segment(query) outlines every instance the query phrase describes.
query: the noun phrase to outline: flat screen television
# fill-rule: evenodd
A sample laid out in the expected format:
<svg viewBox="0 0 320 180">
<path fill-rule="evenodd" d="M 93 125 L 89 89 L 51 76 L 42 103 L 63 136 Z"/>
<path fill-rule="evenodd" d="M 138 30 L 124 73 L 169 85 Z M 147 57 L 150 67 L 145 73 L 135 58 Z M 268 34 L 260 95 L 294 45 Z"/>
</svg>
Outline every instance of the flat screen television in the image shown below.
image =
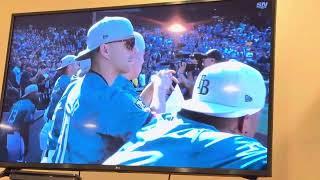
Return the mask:
<svg viewBox="0 0 320 180">
<path fill-rule="evenodd" d="M 46 12 L 23 13 L 13 14 L 1 96 L 0 153 L 0 167 L 15 168 L 133 172 L 198 174 L 244 176 L 271 176 L 274 58 L 275 0 L 223 0 L 219 1 L 199 1 L 153 4 Z"/>
</svg>

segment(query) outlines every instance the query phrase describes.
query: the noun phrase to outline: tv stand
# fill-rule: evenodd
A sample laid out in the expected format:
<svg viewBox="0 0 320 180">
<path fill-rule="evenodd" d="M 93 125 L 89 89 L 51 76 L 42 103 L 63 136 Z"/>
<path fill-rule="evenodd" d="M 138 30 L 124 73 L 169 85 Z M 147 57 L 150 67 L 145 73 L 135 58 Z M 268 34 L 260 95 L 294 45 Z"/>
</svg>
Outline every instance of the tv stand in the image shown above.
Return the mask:
<svg viewBox="0 0 320 180">
<path fill-rule="evenodd" d="M 41 172 L 29 171 L 25 171 L 18 169 L 13 169 L 7 168 L 2 172 L 0 174 L 0 178 L 8 176 L 11 180 L 54 180 L 81 180 L 81 178 L 79 175 L 75 174 L 57 173 Z"/>
<path fill-rule="evenodd" d="M 11 169 L 6 168 L 1 172 L 0 173 L 0 178 L 9 176 L 10 174 Z"/>
<path fill-rule="evenodd" d="M 259 178 L 255 176 L 246 176 L 242 177 L 242 178 L 250 180 L 257 180 Z"/>
</svg>

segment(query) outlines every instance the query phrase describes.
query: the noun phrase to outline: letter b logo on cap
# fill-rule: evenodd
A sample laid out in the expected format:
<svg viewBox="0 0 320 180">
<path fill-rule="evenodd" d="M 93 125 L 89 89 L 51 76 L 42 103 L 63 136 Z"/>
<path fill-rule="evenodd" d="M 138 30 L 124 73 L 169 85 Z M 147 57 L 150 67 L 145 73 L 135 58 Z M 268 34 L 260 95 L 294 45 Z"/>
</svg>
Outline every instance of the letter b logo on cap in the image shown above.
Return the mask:
<svg viewBox="0 0 320 180">
<path fill-rule="evenodd" d="M 208 85 L 209 87 L 210 81 L 204 78 L 206 78 L 206 75 L 202 75 L 200 82 L 198 87 L 197 87 L 199 91 L 198 90 L 198 94 L 204 95 L 208 94 L 209 90 Z"/>
</svg>

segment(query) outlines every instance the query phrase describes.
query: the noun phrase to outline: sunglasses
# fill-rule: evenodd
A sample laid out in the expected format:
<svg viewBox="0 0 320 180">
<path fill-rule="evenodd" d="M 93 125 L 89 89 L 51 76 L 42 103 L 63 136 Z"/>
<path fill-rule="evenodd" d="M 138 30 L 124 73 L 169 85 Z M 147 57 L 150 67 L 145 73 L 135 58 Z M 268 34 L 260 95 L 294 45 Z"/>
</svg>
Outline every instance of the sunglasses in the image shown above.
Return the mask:
<svg viewBox="0 0 320 180">
<path fill-rule="evenodd" d="M 135 38 L 133 37 L 128 39 L 122 40 L 112 41 L 104 44 L 108 44 L 116 42 L 125 42 L 125 47 L 129 50 L 131 51 L 131 49 L 132 51 L 135 45 Z"/>
</svg>

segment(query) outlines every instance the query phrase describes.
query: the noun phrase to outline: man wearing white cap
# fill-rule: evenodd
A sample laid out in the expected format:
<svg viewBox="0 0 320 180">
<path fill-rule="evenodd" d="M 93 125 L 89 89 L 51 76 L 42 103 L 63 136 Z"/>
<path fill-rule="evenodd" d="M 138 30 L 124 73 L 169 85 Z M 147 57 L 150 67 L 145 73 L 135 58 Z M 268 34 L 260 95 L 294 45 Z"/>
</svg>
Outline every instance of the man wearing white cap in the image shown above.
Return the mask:
<svg viewBox="0 0 320 180">
<path fill-rule="evenodd" d="M 62 118 L 57 118 L 57 120 L 53 122 L 52 118 L 54 111 L 66 88 L 70 84 L 72 76 L 76 74 L 79 69 L 79 62 L 75 60 L 76 56 L 72 55 L 65 55 L 61 60 L 60 66 L 56 70 L 59 77 L 56 81 L 52 91 L 50 101 L 48 106 L 45 111 L 44 118 L 46 122 L 44 126 L 41 131 L 40 140 L 40 148 L 44 151 L 43 156 L 46 157 L 47 155 L 47 150 L 51 149 L 55 149 L 56 142 L 60 134 L 62 122 Z"/>
<path fill-rule="evenodd" d="M 38 86 L 35 84 L 31 84 L 26 87 L 24 91 L 25 93 L 13 106 L 8 117 L 6 124 L 12 127 L 12 129 L 19 132 L 23 140 L 24 144 L 24 153 L 22 159 L 18 160 L 23 162 L 28 161 L 25 156 L 28 154 L 29 136 L 29 129 L 30 123 L 34 122 L 35 120 L 34 115 L 36 110 L 36 106 L 38 101 L 38 95 L 37 97 L 38 90 Z M 30 155 L 29 159 L 34 160 L 35 160 L 34 154 L 30 154 Z"/>
<path fill-rule="evenodd" d="M 172 81 L 178 82 L 178 80 L 171 74 L 176 72 L 172 70 L 163 70 L 156 74 L 153 82 L 149 83 L 139 96 L 137 92 L 134 91 L 130 93 L 138 98 L 142 97 L 141 98 L 143 103 L 142 106 L 150 107 L 151 110 L 157 113 L 164 113 L 166 109 L 166 97 L 167 93 L 171 87 Z M 136 52 L 129 70 L 129 72 L 123 75 L 129 80 L 133 80 L 137 78 L 141 72 L 142 66 L 144 62 L 145 46 L 145 42 L 143 37 L 139 32 L 134 32 L 135 42 L 135 48 Z"/>
<path fill-rule="evenodd" d="M 186 101 L 182 109 L 177 115 L 171 114 L 165 114 L 153 119 L 147 124 L 128 142 L 117 152 L 102 164 L 109 165 L 152 166 L 207 168 L 250 169 L 261 169 L 266 168 L 267 162 L 267 149 L 260 143 L 253 139 L 256 129 L 256 122 L 265 103 L 266 89 L 262 76 L 258 71 L 251 67 L 242 63 L 234 61 L 230 61 L 215 64 L 204 69 L 198 76 L 191 100 Z"/>
<path fill-rule="evenodd" d="M 91 59 L 91 69 L 83 78 L 79 78 L 70 84 L 58 104 L 63 110 L 63 122 L 61 134 L 58 141 L 58 146 L 53 159 L 57 163 L 101 164 L 104 160 L 118 150 L 130 136 L 134 134 L 147 122 L 152 118 L 152 114 L 148 112 L 142 107 L 137 105 L 139 99 L 128 92 L 134 89 L 131 82 L 122 75 L 128 72 L 133 62 L 135 41 L 133 27 L 131 23 L 128 19 L 121 17 L 106 17 L 93 25 L 89 30 L 87 36 L 87 48 L 78 55 L 77 60 Z"/>
<path fill-rule="evenodd" d="M 57 70 L 57 74 L 61 74 L 60 75 L 56 82 L 52 91 L 51 96 L 50 102 L 46 111 L 47 113 L 47 117 L 45 117 L 49 120 L 51 120 L 56 106 L 61 97 L 68 85 L 71 81 L 72 76 L 76 74 L 79 69 L 79 62 L 75 60 L 76 56 L 72 55 L 67 55 L 61 59 L 61 63 L 59 67 L 55 70 Z"/>
</svg>

